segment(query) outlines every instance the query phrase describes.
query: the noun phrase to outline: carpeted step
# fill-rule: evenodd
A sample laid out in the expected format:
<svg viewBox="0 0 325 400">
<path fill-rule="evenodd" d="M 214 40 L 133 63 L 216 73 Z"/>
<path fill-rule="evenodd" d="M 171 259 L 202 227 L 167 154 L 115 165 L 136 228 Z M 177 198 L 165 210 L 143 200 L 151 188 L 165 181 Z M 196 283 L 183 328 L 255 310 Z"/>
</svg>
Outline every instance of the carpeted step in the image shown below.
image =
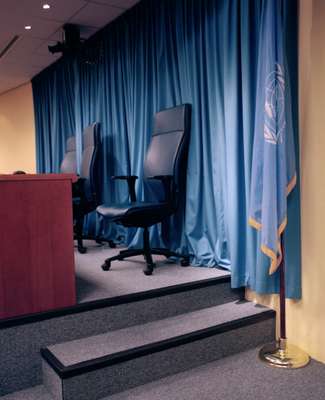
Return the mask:
<svg viewBox="0 0 325 400">
<path fill-rule="evenodd" d="M 156 320 L 215 305 L 221 304 L 241 298 L 244 292 L 240 290 L 231 290 L 229 271 L 215 270 L 215 277 L 196 281 L 191 281 L 120 296 L 84 303 L 71 308 L 46 312 L 29 316 L 0 321 L 0 367 L 0 396 L 29 387 L 41 384 L 42 380 L 42 370 L 40 352 L 40 348 L 54 344 L 74 340 Z M 191 272 L 189 267 L 181 270 L 184 270 Z"/>
<path fill-rule="evenodd" d="M 274 339 L 274 311 L 241 300 L 190 312 L 180 315 L 95 336 L 51 346 L 42 350 L 44 383 L 56 400 L 95 400 L 126 389 L 212 361 Z"/>
</svg>

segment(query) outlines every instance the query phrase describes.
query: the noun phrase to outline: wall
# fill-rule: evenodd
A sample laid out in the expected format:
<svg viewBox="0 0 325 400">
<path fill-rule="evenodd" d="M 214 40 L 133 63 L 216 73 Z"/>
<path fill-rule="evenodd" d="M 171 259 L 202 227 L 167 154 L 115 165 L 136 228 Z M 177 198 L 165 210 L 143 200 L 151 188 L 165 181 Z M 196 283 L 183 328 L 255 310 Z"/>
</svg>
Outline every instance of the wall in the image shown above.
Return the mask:
<svg viewBox="0 0 325 400">
<path fill-rule="evenodd" d="M 287 335 L 290 341 L 305 350 L 314 358 L 325 363 L 325 348 L 324 344 L 325 324 L 325 297 L 324 293 L 325 281 L 325 264 L 323 251 L 325 234 L 325 186 L 323 174 L 325 167 L 325 26 L 325 0 L 300 0 L 299 56 L 299 102 L 301 158 L 301 193 L 302 243 L 302 300 L 298 302 L 287 301 Z M 276 296 L 258 296 L 248 291 L 247 298 L 278 309 Z"/>
<path fill-rule="evenodd" d="M 307 351 L 315 358 L 325 362 L 324 334 L 325 330 L 325 299 L 324 292 L 325 278 L 324 257 L 323 252 L 325 232 L 325 186 L 323 174 L 325 167 L 325 48 L 324 44 L 325 36 L 325 2 L 321 0 L 301 0 L 300 19 L 300 55 L 299 60 L 300 74 L 299 78 L 300 86 L 300 123 L 301 145 L 301 173 L 302 201 L 301 206 L 302 228 L 302 257 L 303 279 L 303 300 L 298 303 L 291 303 L 288 309 L 288 334 L 292 341 L 299 345 Z"/>
<path fill-rule="evenodd" d="M 35 130 L 32 91 L 31 83 L 29 83 L 0 95 L 0 173 L 11 173 L 16 170 L 23 170 L 27 172 L 35 172 L 36 167 L 35 156 Z"/>
</svg>

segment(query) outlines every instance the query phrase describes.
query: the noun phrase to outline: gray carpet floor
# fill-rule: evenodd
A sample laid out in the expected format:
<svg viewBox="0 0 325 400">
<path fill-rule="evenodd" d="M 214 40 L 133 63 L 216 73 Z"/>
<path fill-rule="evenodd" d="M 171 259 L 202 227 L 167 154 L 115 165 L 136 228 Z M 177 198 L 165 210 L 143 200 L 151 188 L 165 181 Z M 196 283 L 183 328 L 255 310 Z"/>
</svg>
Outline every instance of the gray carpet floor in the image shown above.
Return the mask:
<svg viewBox="0 0 325 400">
<path fill-rule="evenodd" d="M 268 367 L 257 360 L 258 349 L 253 349 L 242 353 L 204 365 L 200 367 L 181 373 L 108 397 L 102 400 L 256 400 L 277 400 L 281 399 L 290 400 L 325 400 L 325 365 L 313 360 L 306 368 L 295 370 L 284 370 Z M 3 400 L 54 400 L 41 385 L 33 388 L 2 397 Z"/>
<path fill-rule="evenodd" d="M 228 271 L 216 268 L 192 267 L 184 267 L 166 260 L 166 258 L 159 256 L 154 256 L 156 267 L 152 276 L 145 276 L 142 271 L 145 265 L 143 257 L 133 257 L 125 261 L 116 261 L 112 263 L 110 271 L 102 271 L 101 266 L 106 258 L 110 257 L 118 253 L 122 248 L 111 249 L 106 246 L 101 246 L 92 241 L 84 241 L 88 251 L 86 254 L 80 254 L 75 250 L 76 279 L 77 289 L 77 301 L 80 303 L 150 290 L 190 282 L 229 275 Z"/>
<path fill-rule="evenodd" d="M 188 371 L 147 384 L 128 391 L 111 396 L 104 400 L 256 400 L 325 400 L 325 365 L 313 360 L 306 368 L 295 370 L 282 370 L 266 366 L 257 360 L 258 349 L 253 349 Z"/>
<path fill-rule="evenodd" d="M 53 398 L 46 389 L 45 387 L 40 385 L 41 386 L 36 386 L 32 388 L 13 393 L 5 396 L 1 397 L 2 400 L 54 400 Z"/>
</svg>

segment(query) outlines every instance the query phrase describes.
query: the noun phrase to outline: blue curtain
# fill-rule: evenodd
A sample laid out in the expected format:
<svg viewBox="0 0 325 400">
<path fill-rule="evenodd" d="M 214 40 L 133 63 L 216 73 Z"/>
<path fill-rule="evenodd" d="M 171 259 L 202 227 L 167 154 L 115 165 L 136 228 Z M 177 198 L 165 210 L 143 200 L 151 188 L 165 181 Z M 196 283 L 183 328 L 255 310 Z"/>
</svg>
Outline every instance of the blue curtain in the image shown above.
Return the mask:
<svg viewBox="0 0 325 400">
<path fill-rule="evenodd" d="M 74 135 L 75 129 L 75 121 L 74 90 L 75 84 L 73 64 L 61 61 L 48 68 L 47 72 L 49 79 L 44 79 L 39 75 L 33 79 L 33 90 L 36 130 L 37 135 L 36 140 L 37 170 L 40 172 L 58 172 L 65 151 L 66 141 L 68 137 Z"/>
<path fill-rule="evenodd" d="M 105 202 L 122 201 L 127 198 L 127 189 L 123 183 L 112 184 L 108 177 L 114 174 L 132 173 L 141 177 L 145 153 L 150 140 L 153 114 L 158 110 L 185 102 L 192 104 L 192 125 L 187 176 L 187 189 L 183 212 L 173 217 L 168 226 L 151 228 L 152 244 L 169 244 L 177 251 L 188 251 L 194 255 L 193 265 L 211 267 L 219 265 L 232 271 L 232 287 L 248 286 L 260 293 L 270 293 L 278 291 L 278 275 L 268 277 L 268 260 L 259 251 L 259 236 L 248 224 L 248 213 L 254 124 L 259 32 L 262 12 L 267 0 L 144 0 L 98 33 L 87 43 L 92 52 L 92 61 L 86 60 L 84 55 L 71 59 L 64 58 L 33 79 L 37 136 L 38 171 L 43 172 L 56 172 L 63 155 L 66 137 L 75 132 L 79 145 L 83 127 L 95 121 L 101 122 L 104 160 L 103 195 Z M 287 232 L 288 297 L 300 297 L 300 244 L 299 187 L 291 197 L 289 207 L 289 224 Z M 283 1 L 284 17 L 290 15 L 286 28 L 289 41 L 288 57 L 292 72 L 293 93 L 296 89 L 296 1 Z M 108 236 L 121 235 L 121 228 L 100 225 L 93 213 L 85 228 L 89 230 L 100 229 Z M 129 231 L 125 239 L 131 247 L 141 244 L 140 231 Z M 143 198 L 144 188 L 140 178 L 136 188 L 138 197 Z M 298 149 L 298 133 L 296 128 L 295 134 Z"/>
</svg>

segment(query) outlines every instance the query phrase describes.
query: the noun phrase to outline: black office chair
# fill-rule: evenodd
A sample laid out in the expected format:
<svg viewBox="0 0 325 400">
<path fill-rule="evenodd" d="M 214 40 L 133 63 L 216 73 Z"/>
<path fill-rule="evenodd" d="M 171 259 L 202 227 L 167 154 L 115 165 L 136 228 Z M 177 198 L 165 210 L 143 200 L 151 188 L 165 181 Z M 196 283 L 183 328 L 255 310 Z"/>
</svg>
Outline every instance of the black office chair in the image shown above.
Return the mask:
<svg viewBox="0 0 325 400">
<path fill-rule="evenodd" d="M 79 178 L 73 189 L 73 209 L 75 224 L 75 236 L 78 246 L 78 251 L 83 254 L 88 250 L 83 246 L 83 231 L 84 219 L 86 215 L 95 210 L 99 203 L 101 173 L 100 166 L 100 127 L 99 123 L 93 123 L 85 128 L 83 132 L 83 150 L 82 154 Z"/>
<path fill-rule="evenodd" d="M 101 268 L 106 271 L 110 269 L 111 261 L 122 259 L 143 254 L 146 262 L 145 275 L 151 275 L 155 266 L 151 255 L 163 255 L 168 258 L 173 256 L 181 258 L 181 265 L 185 266 L 189 265 L 189 257 L 181 255 L 167 249 L 151 248 L 149 240 L 149 227 L 162 221 L 174 214 L 178 207 L 181 194 L 185 187 L 185 176 L 191 119 L 191 106 L 186 104 L 158 112 L 154 119 L 154 128 L 144 165 L 144 178 L 147 184 L 158 181 L 164 193 L 164 200 L 153 202 L 136 202 L 135 183 L 137 176 L 116 176 L 112 179 L 121 179 L 127 181 L 129 190 L 130 202 L 116 205 L 100 205 L 96 211 L 105 218 L 128 227 L 143 227 L 143 248 L 123 250 L 116 256 L 106 259 Z"/>
<path fill-rule="evenodd" d="M 60 172 L 63 173 L 77 174 L 77 157 L 76 144 L 76 140 L 75 136 L 72 136 L 67 139 L 66 146 L 66 151 L 63 159 L 60 166 Z M 72 184 L 72 195 L 73 199 L 79 198 L 79 183 L 78 181 Z M 74 215 L 73 214 L 74 230 L 74 239 L 76 239 L 76 231 L 75 233 L 76 228 L 75 224 L 76 220 L 75 215 L 75 207 L 73 207 L 73 211 Z M 81 248 L 83 247 L 81 241 Z"/>
<path fill-rule="evenodd" d="M 99 123 L 93 123 L 84 129 L 83 136 L 83 149 L 81 163 L 80 173 L 78 181 L 72 186 L 73 198 L 74 237 L 77 241 L 78 251 L 82 254 L 86 253 L 87 249 L 83 245 L 83 239 L 90 239 L 94 240 L 98 243 L 102 243 L 101 239 L 97 237 L 87 237 L 83 235 L 84 217 L 89 213 L 95 210 L 100 202 L 100 188 L 101 176 L 100 153 L 100 140 Z M 77 165 L 76 142 L 75 137 L 70 137 L 67 141 L 67 147 L 65 155 L 60 168 L 61 173 L 77 173 Z M 108 241 L 111 247 L 116 247 L 112 241 Z"/>
</svg>

